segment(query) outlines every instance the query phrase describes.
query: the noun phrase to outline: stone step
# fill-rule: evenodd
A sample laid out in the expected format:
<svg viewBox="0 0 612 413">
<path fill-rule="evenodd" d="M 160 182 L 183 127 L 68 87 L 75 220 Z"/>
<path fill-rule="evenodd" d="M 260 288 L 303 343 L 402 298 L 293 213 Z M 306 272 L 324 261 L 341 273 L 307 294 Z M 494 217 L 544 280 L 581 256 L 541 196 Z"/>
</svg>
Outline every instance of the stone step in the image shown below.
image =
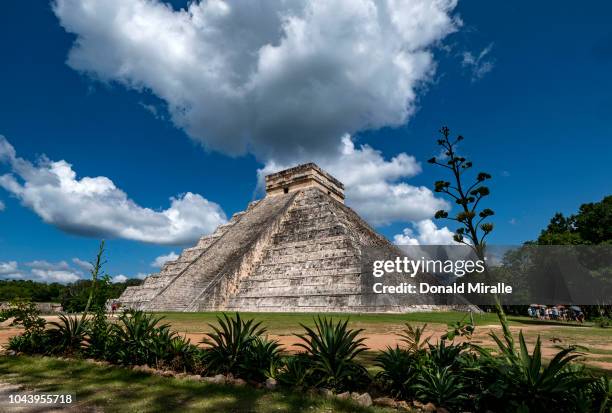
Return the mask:
<svg viewBox="0 0 612 413">
<path fill-rule="evenodd" d="M 324 296 L 328 295 L 332 289 L 335 294 L 356 294 L 360 292 L 361 288 L 360 284 L 351 283 L 347 284 L 339 283 L 330 283 L 323 285 L 304 285 L 284 286 L 277 286 L 253 287 L 245 291 L 241 291 L 236 295 L 235 299 L 246 298 L 277 297 L 295 297 L 318 296 Z"/>
<path fill-rule="evenodd" d="M 345 235 L 337 235 L 339 236 L 329 237 L 324 239 L 312 241 L 308 240 L 288 242 L 281 244 L 272 244 L 266 248 L 269 250 L 276 250 L 281 251 L 285 250 L 289 251 L 293 249 L 300 248 L 315 248 L 319 246 L 324 246 L 329 245 L 340 242 L 344 242 L 351 243 L 349 245 L 353 245 L 350 239 Z"/>
<path fill-rule="evenodd" d="M 264 256 L 265 258 L 264 262 L 269 263 L 277 263 L 281 264 L 283 263 L 311 261 L 316 260 L 349 257 L 355 257 L 359 258 L 358 252 L 344 248 L 340 248 L 336 249 L 321 249 L 316 251 L 296 252 L 291 254 L 287 253 L 275 253 L 267 251 Z"/>
<path fill-rule="evenodd" d="M 295 309 L 301 307 L 327 307 L 335 309 L 335 313 L 349 310 L 349 308 L 362 305 L 362 297 L 359 293 L 332 295 L 328 292 L 320 295 L 296 296 L 277 296 L 255 297 L 237 297 L 232 299 L 228 305 L 228 310 L 247 307 L 262 308 L 268 307 L 287 308 Z"/>
<path fill-rule="evenodd" d="M 345 272 L 341 274 L 335 271 L 328 270 L 326 273 L 320 272 L 315 274 L 309 272 L 305 272 L 301 274 L 290 275 L 286 275 L 279 277 L 270 274 L 260 275 L 252 275 L 241 281 L 241 290 L 250 288 L 253 286 L 270 284 L 271 285 L 314 285 L 340 283 L 358 283 L 360 279 L 360 271 L 350 272 Z"/>
<path fill-rule="evenodd" d="M 325 276 L 336 276 L 340 277 L 347 276 L 355 276 L 361 274 L 361 267 L 357 266 L 342 268 L 318 268 L 306 270 L 301 268 L 293 268 L 285 272 L 260 271 L 258 268 L 256 273 L 252 274 L 248 277 L 248 280 L 267 280 L 287 278 L 287 279 L 298 278 L 303 278 Z M 243 282 L 247 282 L 246 278 Z"/>
<path fill-rule="evenodd" d="M 274 243 L 277 245 L 285 242 L 289 242 L 309 240 L 314 240 L 346 234 L 346 228 L 339 226 L 329 226 L 331 227 L 317 228 L 309 228 L 284 232 L 277 234 L 274 238 Z"/>
<path fill-rule="evenodd" d="M 263 272 L 288 271 L 294 268 L 299 268 L 304 270 L 308 270 L 321 268 L 334 269 L 341 269 L 347 267 L 357 267 L 362 268 L 358 257 L 354 256 L 344 257 L 327 258 L 312 260 L 306 260 L 290 262 L 272 262 L 266 261 L 262 262 L 258 268 L 256 273 Z"/>
</svg>

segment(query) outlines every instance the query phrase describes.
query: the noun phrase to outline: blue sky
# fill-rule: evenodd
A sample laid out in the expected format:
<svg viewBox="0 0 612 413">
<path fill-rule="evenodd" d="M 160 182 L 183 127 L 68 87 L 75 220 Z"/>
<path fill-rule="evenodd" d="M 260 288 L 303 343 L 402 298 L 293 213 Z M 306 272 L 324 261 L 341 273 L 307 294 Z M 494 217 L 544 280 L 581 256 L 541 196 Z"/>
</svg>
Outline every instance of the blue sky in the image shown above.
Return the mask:
<svg viewBox="0 0 612 413">
<path fill-rule="evenodd" d="M 269 86 L 242 99 L 215 98 L 209 88 L 190 96 L 189 77 L 199 86 L 198 72 L 183 70 L 191 60 L 154 50 L 164 42 L 140 44 L 138 50 L 121 47 L 126 40 L 112 34 L 119 30 L 86 10 L 60 0 L 54 10 L 51 3 L 5 2 L 0 6 L 0 131 L 16 152 L 16 156 L 39 168 L 42 154 L 54 163 L 63 160 L 70 164 L 78 180 L 84 177 L 106 177 L 139 208 L 133 214 L 159 213 L 171 207 L 170 197 L 181 199 L 186 192 L 202 197 L 188 207 L 206 206 L 207 219 L 220 210 L 228 218 L 257 196 L 257 169 L 269 170 L 309 159 L 342 169 L 342 163 L 330 148 L 345 144 L 339 140 L 348 132 L 354 155 L 372 160 L 374 171 L 369 176 L 361 170 L 343 180 L 371 179 L 373 185 L 397 188 L 402 182 L 411 188 L 431 187 L 443 172 L 424 161 L 439 152 L 435 145 L 436 131 L 444 123 L 467 138 L 461 149 L 473 159 L 477 169 L 493 174 L 489 206 L 496 211 L 495 228 L 490 241 L 499 245 L 533 240 L 555 212 L 573 213 L 581 203 L 597 201 L 611 192 L 612 127 L 612 4 L 597 0 L 579 8 L 574 2 L 450 2 L 425 20 L 434 34 L 404 33 L 399 29 L 383 35 L 388 37 L 364 38 L 366 51 L 377 51 L 377 41 L 411 48 L 408 59 L 415 73 L 408 88 L 398 98 L 404 107 L 386 107 L 384 96 L 359 106 L 351 103 L 386 89 L 385 76 L 398 77 L 383 65 L 370 77 L 374 58 L 354 60 L 352 55 L 338 63 L 361 79 L 352 89 L 334 79 L 338 70 L 322 63 L 337 40 L 340 54 L 352 39 L 337 37 L 341 31 L 321 30 L 322 43 L 308 38 L 327 16 L 320 10 L 313 12 L 320 21 L 305 20 L 307 41 L 317 53 L 298 55 L 302 45 L 291 43 L 283 49 L 283 34 L 266 33 L 267 27 L 253 26 L 250 30 L 281 37 L 270 45 L 278 48 L 269 62 L 281 62 L 260 81 Z M 33 201 L 0 186 L 0 276 L 12 275 L 37 279 L 62 279 L 67 274 L 84 275 L 75 258 L 87 260 L 94 254 L 100 237 L 108 238 L 108 273 L 129 276 L 155 271 L 151 264 L 156 257 L 180 251 L 181 245 L 157 245 L 150 231 L 142 236 L 127 235 L 122 229 L 101 224 L 89 230 L 68 214 L 43 219 L 50 202 L 72 204 L 70 194 L 59 200 L 55 196 L 39 199 L 38 210 Z M 423 198 L 362 200 L 367 189 L 354 184 L 352 205 L 390 239 L 410 227 L 409 236 L 418 237 L 418 222 L 426 221 L 428 209 L 399 206 L 379 214 L 370 204 L 419 203 Z M 229 56 L 224 64 L 232 65 L 239 80 L 244 74 L 238 66 L 244 61 L 247 72 L 252 62 L 240 54 L 260 49 L 249 50 L 235 25 L 242 20 L 214 22 L 219 25 L 219 38 L 209 39 L 204 60 L 195 63 L 211 66 L 217 55 Z M 348 95 L 351 101 L 331 94 L 332 119 L 316 109 L 297 81 L 310 76 L 327 90 L 339 84 L 337 95 Z M 208 224 L 188 230 L 177 229 L 177 238 L 193 238 L 193 232 L 211 227 L 219 217 L 209 219 Z M 100 8 L 99 15 L 140 0 L 110 1 Z M 151 10 L 143 19 L 176 12 L 185 2 L 174 2 L 173 8 Z M 0 174 L 15 174 L 13 167 L 0 156 Z M 188 101 L 189 110 L 182 119 L 176 102 Z M 80 38 L 82 47 L 71 62 L 66 60 Z M 392 164 L 393 158 L 404 152 L 411 159 Z M 109 218 L 94 211 L 89 216 L 94 222 Z M 296 105 L 295 111 L 285 110 L 288 95 Z M 184 42 L 197 50 L 199 37 Z M 421 52 L 427 51 L 431 59 L 425 68 Z M 441 16 L 448 17 L 437 26 L 432 22 Z M 334 124 L 333 115 L 348 120 Z M 256 121 L 246 120 L 257 109 Z M 429 196 L 428 207 L 433 207 L 435 197 Z M 260 98 L 255 109 L 249 101 Z M 392 166 L 401 172 L 385 173 Z M 267 16 L 275 10 L 258 10 Z"/>
</svg>

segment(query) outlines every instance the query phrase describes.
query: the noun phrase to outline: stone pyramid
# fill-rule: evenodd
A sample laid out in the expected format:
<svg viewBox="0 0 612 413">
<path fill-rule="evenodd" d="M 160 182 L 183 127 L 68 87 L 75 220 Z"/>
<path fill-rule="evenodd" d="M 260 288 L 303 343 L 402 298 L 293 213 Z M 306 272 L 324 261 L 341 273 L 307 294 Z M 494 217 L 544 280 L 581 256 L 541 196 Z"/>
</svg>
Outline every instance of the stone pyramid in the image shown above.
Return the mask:
<svg viewBox="0 0 612 413">
<path fill-rule="evenodd" d="M 147 277 L 141 286 L 127 288 L 118 300 L 123 307 L 153 311 L 211 311 L 342 312 L 397 312 L 431 309 L 435 307 L 425 303 L 409 308 L 391 303 L 378 303 L 367 300 L 362 281 L 362 250 L 367 247 L 387 249 L 391 255 L 398 251 L 387 239 L 377 233 L 351 209 L 344 205 L 344 185 L 314 164 L 309 163 L 266 176 L 266 197 L 249 205 L 246 211 L 234 214 L 228 223 L 219 226 L 213 234 L 202 237 L 195 246 L 184 250 L 177 260 L 166 263 L 160 273 Z"/>
</svg>

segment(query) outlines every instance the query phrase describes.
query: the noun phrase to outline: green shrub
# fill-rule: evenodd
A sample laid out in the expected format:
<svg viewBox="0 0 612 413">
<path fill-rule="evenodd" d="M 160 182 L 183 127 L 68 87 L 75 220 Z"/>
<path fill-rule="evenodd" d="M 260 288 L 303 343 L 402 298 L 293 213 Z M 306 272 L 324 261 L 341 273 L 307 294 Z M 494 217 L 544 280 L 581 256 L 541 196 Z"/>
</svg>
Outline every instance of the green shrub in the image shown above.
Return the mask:
<svg viewBox="0 0 612 413">
<path fill-rule="evenodd" d="M 277 341 L 268 340 L 257 336 L 251 343 L 245 355 L 245 359 L 240 368 L 242 376 L 246 379 L 258 381 L 262 381 L 268 378 L 275 378 L 281 365 L 281 348 Z"/>
<path fill-rule="evenodd" d="M 138 311 L 128 311 L 121 315 L 117 324 L 113 324 L 111 338 L 114 342 L 115 351 L 111 356 L 111 360 L 124 364 L 143 365 L 143 364 L 156 365 L 159 359 L 155 351 L 160 348 L 160 343 L 167 343 L 166 335 L 170 328 L 168 324 L 159 324 L 164 317 L 158 317 Z"/>
<path fill-rule="evenodd" d="M 160 368 L 164 366 L 166 361 L 171 358 L 171 348 L 173 340 L 178 337 L 178 334 L 170 329 L 169 326 L 162 326 L 161 328 L 154 330 L 151 340 L 150 349 L 150 364 L 156 368 Z"/>
<path fill-rule="evenodd" d="M 539 335 L 532 353 L 528 352 L 526 341 L 521 331 L 519 335 L 519 350 L 515 349 L 514 341 L 501 308 L 498 308 L 504 336 L 502 340 L 493 332 L 489 334 L 497 344 L 500 356 L 493 356 L 489 351 L 480 349 L 482 356 L 482 377 L 488 384 L 486 391 L 479 395 L 480 404 L 496 411 L 545 411 L 572 412 L 576 410 L 581 391 L 593 383 L 594 379 L 585 375 L 583 371 L 572 368 L 570 363 L 580 356 L 574 347 L 569 347 L 558 352 L 547 365 L 542 364 L 541 341 Z"/>
<path fill-rule="evenodd" d="M 608 412 L 612 409 L 612 380 L 608 377 L 599 377 L 591 383 L 584 393 L 586 393 L 587 407 L 589 411 L 601 413 Z"/>
<path fill-rule="evenodd" d="M 446 340 L 440 339 L 435 345 L 429 344 L 429 351 L 426 358 L 427 358 L 428 362 L 439 369 L 443 369 L 447 367 L 454 368 L 460 363 L 462 353 L 468 346 L 466 343 L 458 344 L 451 343 L 447 345 Z"/>
<path fill-rule="evenodd" d="M 595 325 L 601 328 L 608 328 L 612 327 L 612 318 L 604 316 L 600 316 L 593 319 L 593 321 Z"/>
<path fill-rule="evenodd" d="M 34 354 L 43 354 L 48 353 L 50 348 L 48 336 L 42 332 L 36 331 L 25 332 L 20 335 L 10 337 L 8 343 L 8 349 L 19 353 Z"/>
<path fill-rule="evenodd" d="M 376 378 L 385 390 L 395 397 L 407 399 L 417 396 L 425 401 L 439 404 L 443 401 L 445 406 L 456 406 L 461 400 L 465 399 L 465 387 L 463 378 L 459 373 L 462 368 L 474 361 L 463 352 L 470 346 L 466 343 L 461 344 L 447 343 L 447 338 L 451 337 L 450 333 L 445 334 L 435 345 L 430 343 L 431 336 L 425 338 L 424 332 L 427 326 L 414 327 L 408 323 L 400 335 L 404 348 L 397 346 L 393 348 L 389 347 L 378 355 L 375 364 L 383 369 L 377 374 Z M 458 323 L 448 327 L 453 327 L 453 338 L 458 335 L 463 335 L 463 324 Z M 453 392 L 447 391 L 449 386 L 453 386 Z"/>
<path fill-rule="evenodd" d="M 248 358 L 261 356 L 263 358 L 267 355 L 273 357 L 277 348 L 273 345 L 264 346 L 262 342 L 258 343 L 258 338 L 265 333 L 266 329 L 252 319 L 243 320 L 237 312 L 233 318 L 224 313 L 221 317 L 217 317 L 218 326 L 208 324 L 215 332 L 205 334 L 207 336 L 200 342 L 209 346 L 204 351 L 203 359 L 208 373 L 213 374 L 233 374 L 237 376 L 248 378 L 259 375 L 258 366 L 251 366 Z M 261 364 L 271 363 L 271 360 L 265 361 L 261 359 L 257 361 Z M 259 351 L 258 355 L 252 352 Z"/>
<path fill-rule="evenodd" d="M 88 318 L 84 315 L 80 316 L 67 316 L 63 314 L 59 316 L 59 321 L 48 323 L 55 328 L 47 330 L 51 347 L 51 352 L 68 356 L 80 354 L 85 347 L 86 342 L 86 338 L 89 332 L 90 322 Z"/>
<path fill-rule="evenodd" d="M 519 335 L 520 354 L 509 362 L 502 360 L 494 365 L 494 371 L 497 375 L 499 384 L 503 390 L 503 398 L 523 409 L 527 408 L 531 411 L 540 411 L 554 407 L 559 411 L 571 411 L 572 400 L 575 396 L 577 390 L 591 382 L 591 378 L 581 376 L 574 371 L 566 368 L 571 361 L 580 355 L 572 354 L 576 349 L 568 348 L 557 353 L 547 366 L 543 366 L 541 358 L 541 344 L 539 335 L 532 355 L 528 351 L 522 331 Z"/>
<path fill-rule="evenodd" d="M 338 322 L 334 324 L 332 319 L 318 317 L 314 319 L 315 325 L 314 329 L 301 324 L 307 333 L 296 335 L 305 342 L 296 345 L 304 349 L 310 360 L 314 385 L 324 387 L 335 391 L 356 389 L 362 387 L 369 382 L 369 377 L 366 369 L 354 361 L 354 358 L 366 349 L 363 343 L 365 339 L 356 337 L 364 330 L 353 330 L 347 328 L 348 320 Z"/>
<path fill-rule="evenodd" d="M 424 367 L 423 362 L 424 358 L 420 354 L 403 349 L 397 346 L 394 348 L 388 347 L 377 356 L 374 364 L 382 369 L 376 376 L 376 378 L 382 386 L 384 390 L 394 397 L 405 399 L 409 398 L 414 394 L 410 386 L 418 377 L 421 371 Z"/>
<path fill-rule="evenodd" d="M 158 357 L 164 366 L 176 371 L 191 372 L 199 372 L 198 365 L 198 360 L 200 351 L 197 346 L 193 345 L 189 339 L 176 335 L 174 335 L 167 344 L 167 347 L 163 358 Z"/>
<path fill-rule="evenodd" d="M 0 322 L 13 318 L 9 326 L 23 327 L 24 331 L 21 335 L 9 338 L 8 348 L 13 351 L 31 354 L 40 353 L 45 353 L 49 351 L 48 337 L 45 333 L 45 329 L 46 321 L 40 316 L 40 312 L 34 303 L 22 299 L 10 301 L 9 307 L 0 311 Z"/>
<path fill-rule="evenodd" d="M 421 370 L 415 383 L 412 387 L 418 399 L 427 402 L 433 402 L 436 406 L 440 406 L 450 408 L 461 406 L 467 398 L 465 387 L 460 378 L 449 366 L 443 367 L 434 366 L 426 367 Z"/>
<path fill-rule="evenodd" d="M 8 308 L 4 309 L 0 311 L 0 322 L 3 322 L 11 318 L 14 318 L 8 326 L 22 326 L 27 333 L 37 331 L 43 331 L 47 322 L 39 316 L 41 314 L 36 305 L 28 300 L 17 299 L 10 302 Z"/>
<path fill-rule="evenodd" d="M 286 386 L 296 388 L 302 388 L 310 386 L 312 377 L 311 364 L 310 358 L 304 353 L 297 353 L 297 354 L 285 357 L 282 361 L 282 367 L 277 376 L 279 383 Z"/>
<path fill-rule="evenodd" d="M 90 330 L 88 336 L 86 337 L 87 347 L 85 351 L 87 356 L 97 359 L 104 359 L 111 358 L 111 354 L 113 354 L 114 343 L 115 343 L 112 324 L 108 322 L 105 312 L 99 309 L 94 314 L 90 322 Z"/>
</svg>

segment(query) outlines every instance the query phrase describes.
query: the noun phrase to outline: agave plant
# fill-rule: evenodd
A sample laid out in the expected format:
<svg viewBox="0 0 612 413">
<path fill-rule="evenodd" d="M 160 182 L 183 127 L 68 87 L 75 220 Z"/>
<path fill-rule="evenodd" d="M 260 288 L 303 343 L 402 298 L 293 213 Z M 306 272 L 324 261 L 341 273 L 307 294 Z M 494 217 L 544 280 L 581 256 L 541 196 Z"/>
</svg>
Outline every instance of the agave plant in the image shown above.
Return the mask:
<svg viewBox="0 0 612 413">
<path fill-rule="evenodd" d="M 58 321 L 48 323 L 55 328 L 48 330 L 48 333 L 52 348 L 52 352 L 70 355 L 81 352 L 85 348 L 86 342 L 86 338 L 89 332 L 90 321 L 85 315 L 81 316 L 68 316 L 61 314 Z"/>
<path fill-rule="evenodd" d="M 304 352 L 286 357 L 283 361 L 284 365 L 277 377 L 278 380 L 281 384 L 295 388 L 301 388 L 309 386 L 311 381 L 312 372 L 310 367 L 311 363 L 310 359 Z"/>
<path fill-rule="evenodd" d="M 241 373 L 246 379 L 250 379 L 258 381 L 262 381 L 268 378 L 275 378 L 281 362 L 281 348 L 279 342 L 257 337 L 251 344 L 245 355 L 245 360 L 240 366 Z"/>
<path fill-rule="evenodd" d="M 225 374 L 230 373 L 239 375 L 242 369 L 246 364 L 247 356 L 257 338 L 265 333 L 266 329 L 262 327 L 260 322 L 255 322 L 253 319 L 243 320 L 237 312 L 233 318 L 224 313 L 221 317 L 217 317 L 218 327 L 209 323 L 214 332 L 207 333 L 205 338 L 200 343 L 210 346 L 205 350 L 204 356 L 204 360 L 210 373 L 221 373 Z"/>
<path fill-rule="evenodd" d="M 510 332 L 507 321 L 500 306 L 498 312 L 504 335 L 502 340 L 493 332 L 489 334 L 497 344 L 500 355 L 494 356 L 488 351 L 479 349 L 484 359 L 483 364 L 490 383 L 488 394 L 494 397 L 503 409 L 531 411 L 572 411 L 576 395 L 579 390 L 593 383 L 594 379 L 572 369 L 570 363 L 582 355 L 577 353 L 574 347 L 565 348 L 558 352 L 547 365 L 542 364 L 541 340 L 538 335 L 532 354 L 529 353 L 523 333 L 519 331 L 519 350 L 515 349 L 514 340 Z"/>
<path fill-rule="evenodd" d="M 412 388 L 420 400 L 433 403 L 438 406 L 449 407 L 453 407 L 461 405 L 467 397 L 464 391 L 464 385 L 460 377 L 448 367 L 441 368 L 437 367 L 423 369 L 420 375 Z"/>
<path fill-rule="evenodd" d="M 603 376 L 596 379 L 589 387 L 590 398 L 591 402 L 589 407 L 591 407 L 593 411 L 600 413 L 609 412 L 612 408 L 612 380 L 608 377 Z"/>
<path fill-rule="evenodd" d="M 185 337 L 182 337 L 173 333 L 170 337 L 168 341 L 164 341 L 165 346 L 163 359 L 157 358 L 165 365 L 174 370 L 181 370 L 185 372 L 190 371 L 194 371 L 199 350 L 195 345 L 191 344 L 191 341 Z"/>
<path fill-rule="evenodd" d="M 520 354 L 513 358 L 510 363 L 500 363 L 495 367 L 506 390 L 506 397 L 510 396 L 514 400 L 522 400 L 521 404 L 533 409 L 546 409 L 558 404 L 566 404 L 568 400 L 573 399 L 573 393 L 578 389 L 592 382 L 591 378 L 582 376 L 566 368 L 572 360 L 578 358 L 581 354 L 571 354 L 576 351 L 572 347 L 559 351 L 545 367 L 542 363 L 541 352 L 541 341 L 539 335 L 533 351 L 530 355 L 523 335 L 520 331 L 519 336 Z"/>
<path fill-rule="evenodd" d="M 113 357 L 119 362 L 125 364 L 155 364 L 156 360 L 155 348 L 159 346 L 160 341 L 166 341 L 164 335 L 168 334 L 170 328 L 168 324 L 159 324 L 164 317 L 158 317 L 139 311 L 130 311 L 123 314 L 120 318 L 118 324 L 113 325 L 113 334 L 116 341 L 117 349 L 116 353 Z"/>
<path fill-rule="evenodd" d="M 178 334 L 168 328 L 162 327 L 157 330 L 151 341 L 149 349 L 153 363 L 159 369 L 165 362 L 171 358 L 171 348 L 173 340 L 178 337 Z"/>
<path fill-rule="evenodd" d="M 456 344 L 451 343 L 449 344 L 444 340 L 440 340 L 435 345 L 429 344 L 429 352 L 427 355 L 427 359 L 434 365 L 439 368 L 451 367 L 452 369 L 460 360 L 462 353 L 468 346 L 466 343 Z"/>
<path fill-rule="evenodd" d="M 326 387 L 335 391 L 359 387 L 369 380 L 366 369 L 354 361 L 355 357 L 365 350 L 364 338 L 357 338 L 363 329 L 354 330 L 348 328 L 348 319 L 334 324 L 333 320 L 320 316 L 314 319 L 315 327 L 314 329 L 301 324 L 307 333 L 296 335 L 305 342 L 296 344 L 305 350 L 311 360 L 313 373 L 318 378 L 315 385 Z"/>
<path fill-rule="evenodd" d="M 412 393 L 410 386 L 417 377 L 423 367 L 422 361 L 423 357 L 416 353 L 410 352 L 397 346 L 395 348 L 389 347 L 378 355 L 375 360 L 375 365 L 382 369 L 375 377 L 382 385 L 385 390 L 395 397 L 406 399 L 410 397 Z"/>
</svg>

